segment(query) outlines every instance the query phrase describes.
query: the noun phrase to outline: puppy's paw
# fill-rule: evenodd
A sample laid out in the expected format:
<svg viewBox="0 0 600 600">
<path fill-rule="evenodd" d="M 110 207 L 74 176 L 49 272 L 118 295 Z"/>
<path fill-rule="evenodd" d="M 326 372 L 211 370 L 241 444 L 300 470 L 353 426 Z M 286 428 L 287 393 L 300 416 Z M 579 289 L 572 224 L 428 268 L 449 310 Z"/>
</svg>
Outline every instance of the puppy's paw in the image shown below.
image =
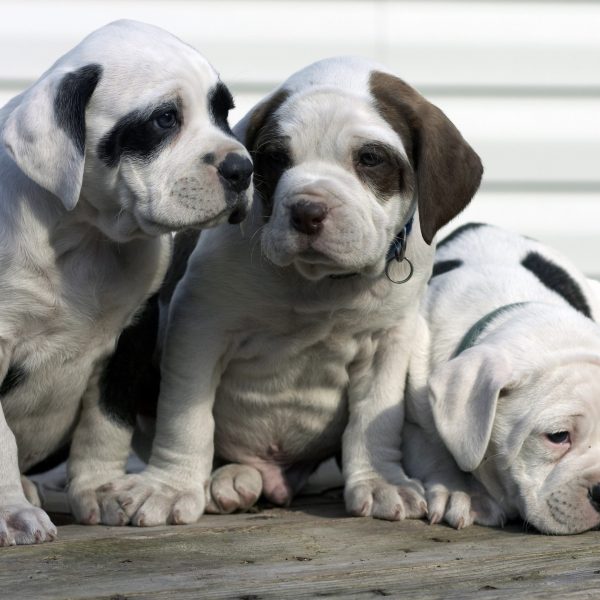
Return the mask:
<svg viewBox="0 0 600 600">
<path fill-rule="evenodd" d="M 41 509 L 32 505 L 24 499 L 22 501 L 5 503 L 0 500 L 0 546 L 4 546 L 41 543 L 54 540 L 57 536 L 57 530 L 46 513 Z"/>
<path fill-rule="evenodd" d="M 99 489 L 103 483 L 119 478 L 121 474 L 110 477 L 102 477 L 92 480 L 77 478 L 70 482 L 68 488 L 68 496 L 71 510 L 77 522 L 87 525 L 103 524 L 116 526 L 125 525 L 129 522 L 129 517 L 113 495 L 100 493 Z"/>
<path fill-rule="evenodd" d="M 381 478 L 377 477 L 346 485 L 344 493 L 346 508 L 351 515 L 364 517 L 369 516 L 376 518 L 395 521 L 409 518 L 416 519 L 424 517 L 427 513 L 427 507 L 422 486 L 417 482 L 408 478 L 400 485 L 391 484 Z"/>
<path fill-rule="evenodd" d="M 227 514 L 236 511 L 245 511 L 255 504 L 262 492 L 262 477 L 259 471 L 251 466 L 232 463 L 224 466 L 214 471 L 208 484 L 206 492 L 207 501 L 206 512 L 213 513 Z"/>
<path fill-rule="evenodd" d="M 467 488 L 463 489 L 450 489 L 443 485 L 437 484 L 427 489 L 427 497 L 429 509 L 429 519 L 431 524 L 439 523 L 443 520 L 456 529 L 461 529 L 475 523 L 488 526 L 503 526 L 505 519 L 505 513 L 500 507 L 484 490 L 478 491 L 473 491 Z"/>
<path fill-rule="evenodd" d="M 112 482 L 99 487 L 96 492 L 101 511 L 101 522 L 110 525 L 123 525 L 128 523 L 135 526 L 154 526 L 166 524 L 186 524 L 196 522 L 205 510 L 205 494 L 203 485 L 187 488 L 174 487 L 145 473 L 124 476 Z"/>
</svg>

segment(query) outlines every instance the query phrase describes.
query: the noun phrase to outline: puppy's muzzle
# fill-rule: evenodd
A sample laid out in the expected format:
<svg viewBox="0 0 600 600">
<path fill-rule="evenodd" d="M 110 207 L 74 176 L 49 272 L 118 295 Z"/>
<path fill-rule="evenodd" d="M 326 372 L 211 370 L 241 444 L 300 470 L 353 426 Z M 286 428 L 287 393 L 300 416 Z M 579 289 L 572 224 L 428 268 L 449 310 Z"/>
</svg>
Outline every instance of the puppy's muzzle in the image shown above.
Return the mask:
<svg viewBox="0 0 600 600">
<path fill-rule="evenodd" d="M 303 200 L 297 202 L 291 206 L 290 215 L 290 220 L 292 228 L 301 233 L 309 235 L 317 235 L 323 229 L 323 223 L 326 218 L 328 212 L 328 208 L 325 204 L 317 202 L 312 202 Z"/>
<path fill-rule="evenodd" d="M 253 171 L 253 166 L 251 161 L 245 157 L 235 153 L 229 153 L 221 163 L 217 166 L 217 170 L 226 187 L 236 193 L 241 193 L 248 189 Z"/>
</svg>

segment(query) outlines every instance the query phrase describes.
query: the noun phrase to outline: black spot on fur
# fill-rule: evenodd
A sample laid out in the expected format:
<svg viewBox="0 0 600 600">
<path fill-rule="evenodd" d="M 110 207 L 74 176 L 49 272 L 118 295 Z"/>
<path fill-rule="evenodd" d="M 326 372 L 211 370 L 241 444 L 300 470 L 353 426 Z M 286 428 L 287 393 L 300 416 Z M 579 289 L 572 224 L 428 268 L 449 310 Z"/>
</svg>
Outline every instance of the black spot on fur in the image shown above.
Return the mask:
<svg viewBox="0 0 600 600">
<path fill-rule="evenodd" d="M 65 444 L 40 462 L 29 468 L 25 474 L 29 476 L 46 472 L 65 462 L 68 458 L 70 449 L 70 444 Z"/>
<path fill-rule="evenodd" d="M 215 125 L 228 134 L 233 135 L 229 126 L 228 119 L 229 110 L 234 109 L 234 103 L 233 98 L 228 88 L 222 82 L 218 82 L 216 86 L 211 91 L 209 95 L 209 108 L 211 117 Z"/>
<path fill-rule="evenodd" d="M 564 269 L 550 261 L 536 252 L 530 252 L 521 263 L 527 269 L 535 275 L 543 285 L 561 296 L 574 308 L 589 318 L 591 318 L 591 310 L 578 284 Z"/>
<path fill-rule="evenodd" d="M 186 271 L 188 260 L 198 241 L 200 234 L 200 230 L 190 229 L 177 233 L 174 239 L 172 259 L 164 280 L 159 292 L 161 302 L 168 304 L 178 283 L 181 279 Z"/>
<path fill-rule="evenodd" d="M 120 336 L 114 353 L 110 358 L 102 376 L 100 384 L 100 406 L 109 417 L 125 426 L 134 427 L 136 416 L 142 402 L 154 402 L 158 399 L 160 376 L 159 369 L 153 360 L 157 339 L 159 320 L 158 294 L 154 294 L 148 301 L 144 309 L 131 325 L 124 330 Z"/>
<path fill-rule="evenodd" d="M 54 101 L 54 112 L 56 121 L 59 127 L 64 130 L 73 141 L 78 151 L 83 155 L 85 148 L 85 111 L 87 104 L 99 81 L 102 73 L 102 67 L 97 64 L 90 64 L 65 75 L 62 79 L 57 90 Z"/>
<path fill-rule="evenodd" d="M 0 396 L 5 396 L 18 386 L 24 382 L 26 375 L 26 373 L 22 367 L 14 365 L 11 365 L 8 370 L 5 377 L 0 386 Z"/>
<path fill-rule="evenodd" d="M 454 259 L 452 260 L 441 261 L 434 263 L 432 272 L 431 279 L 438 276 L 460 267 L 464 263 L 460 260 Z"/>
<path fill-rule="evenodd" d="M 182 118 L 181 101 L 178 99 L 165 102 L 159 105 L 143 110 L 135 110 L 122 117 L 101 140 L 98 146 L 98 156 L 110 167 L 116 167 L 123 156 L 134 157 L 146 161 L 151 160 L 159 150 L 165 146 L 180 130 L 182 125 Z M 157 120 L 167 113 L 174 113 L 175 117 L 173 126 L 166 128 L 160 126 Z"/>
<path fill-rule="evenodd" d="M 468 223 L 458 228 L 438 243 L 437 247 L 438 249 L 448 244 L 457 238 L 464 233 L 470 230 L 476 229 L 487 225 L 483 223 Z"/>
</svg>

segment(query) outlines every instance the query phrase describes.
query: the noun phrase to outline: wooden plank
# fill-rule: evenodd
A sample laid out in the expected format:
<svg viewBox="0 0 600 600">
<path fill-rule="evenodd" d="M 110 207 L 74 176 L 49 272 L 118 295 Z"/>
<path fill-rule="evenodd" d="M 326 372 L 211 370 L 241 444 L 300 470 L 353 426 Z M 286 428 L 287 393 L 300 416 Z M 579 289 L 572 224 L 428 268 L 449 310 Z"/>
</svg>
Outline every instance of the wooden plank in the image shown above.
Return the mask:
<svg viewBox="0 0 600 600">
<path fill-rule="evenodd" d="M 502 530 L 473 527 L 458 532 L 441 525 L 430 526 L 420 521 L 395 523 L 347 517 L 338 501 L 305 497 L 292 509 L 267 509 L 253 514 L 203 517 L 197 525 L 147 529 L 68 526 L 59 527 L 60 540 L 46 545 L 0 549 L 0 588 L 6 598 L 16 599 L 150 598 L 179 599 L 206 598 L 376 598 L 381 596 L 432 598 L 535 598 L 593 594 L 600 588 L 600 552 L 597 532 L 562 537 L 542 536 L 514 525 Z"/>
</svg>

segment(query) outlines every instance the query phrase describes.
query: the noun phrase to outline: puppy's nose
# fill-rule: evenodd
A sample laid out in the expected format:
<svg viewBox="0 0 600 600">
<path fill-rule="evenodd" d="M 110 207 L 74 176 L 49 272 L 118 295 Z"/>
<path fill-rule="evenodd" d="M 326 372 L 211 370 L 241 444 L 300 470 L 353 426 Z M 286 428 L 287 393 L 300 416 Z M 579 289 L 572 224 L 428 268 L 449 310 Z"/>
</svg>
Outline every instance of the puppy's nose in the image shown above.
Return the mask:
<svg viewBox="0 0 600 600">
<path fill-rule="evenodd" d="M 291 206 L 291 224 L 293 228 L 302 233 L 310 235 L 314 235 L 320 232 L 323 226 L 323 222 L 327 215 L 328 210 L 326 205 L 322 203 L 311 202 L 307 201 L 300 201 Z"/>
<path fill-rule="evenodd" d="M 249 159 L 236 153 L 229 153 L 222 162 L 218 165 L 217 170 L 220 175 L 231 189 L 236 192 L 242 192 L 249 188 L 251 176 L 253 172 L 253 165 Z"/>
<path fill-rule="evenodd" d="M 596 511 L 600 512 L 600 484 L 595 484 L 589 489 L 588 493 L 588 497 L 590 502 Z"/>
</svg>

